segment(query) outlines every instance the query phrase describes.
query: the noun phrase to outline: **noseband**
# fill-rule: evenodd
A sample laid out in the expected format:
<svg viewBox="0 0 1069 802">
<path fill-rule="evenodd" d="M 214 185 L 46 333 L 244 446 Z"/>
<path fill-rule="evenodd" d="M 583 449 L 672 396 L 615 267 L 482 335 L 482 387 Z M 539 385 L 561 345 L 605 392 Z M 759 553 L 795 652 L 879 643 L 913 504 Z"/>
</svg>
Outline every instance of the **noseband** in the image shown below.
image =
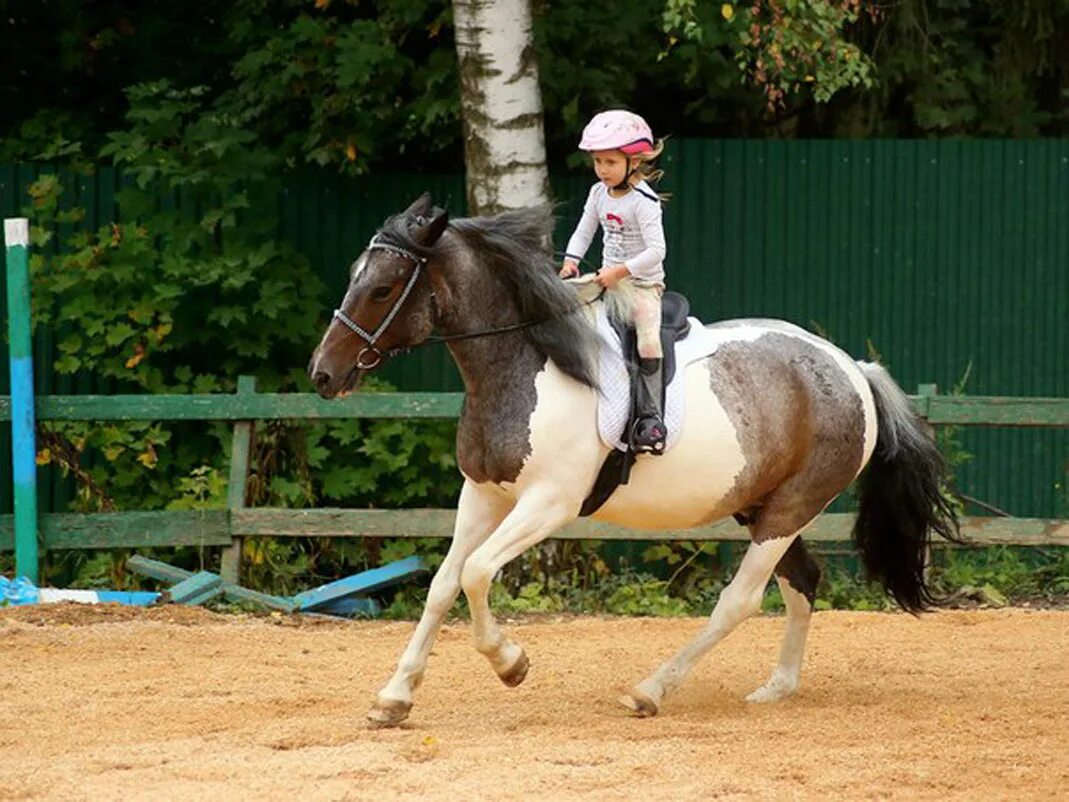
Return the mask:
<svg viewBox="0 0 1069 802">
<path fill-rule="evenodd" d="M 375 343 L 393 321 L 418 280 L 427 259 L 398 246 L 379 242 L 377 234 L 368 245 L 367 250 L 383 250 L 393 253 L 409 260 L 414 264 L 414 269 L 408 279 L 404 289 L 376 330 L 371 333 L 354 321 L 339 308 L 334 310 L 333 317 L 366 341 L 367 345 L 357 354 L 356 365 L 361 370 L 370 370 L 379 365 L 384 355 L 389 356 L 404 352 L 408 349 L 391 349 L 384 353 L 375 347 Z M 371 353 L 371 361 L 365 362 L 365 355 Z"/>
</svg>

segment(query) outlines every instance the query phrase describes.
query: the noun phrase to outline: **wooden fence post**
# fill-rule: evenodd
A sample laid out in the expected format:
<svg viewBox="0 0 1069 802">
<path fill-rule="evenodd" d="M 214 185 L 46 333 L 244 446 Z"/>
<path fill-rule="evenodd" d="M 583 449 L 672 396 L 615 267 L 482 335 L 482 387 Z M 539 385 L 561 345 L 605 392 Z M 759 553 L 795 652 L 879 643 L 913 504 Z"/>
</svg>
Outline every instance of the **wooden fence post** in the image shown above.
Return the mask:
<svg viewBox="0 0 1069 802">
<path fill-rule="evenodd" d="M 917 388 L 917 394 L 923 404 L 923 409 L 922 416 L 927 420 L 929 413 L 929 403 L 930 399 L 938 394 L 938 388 L 936 384 L 919 384 Z M 933 556 L 930 540 L 925 549 L 923 573 L 923 577 L 926 583 L 930 581 L 930 571 L 932 566 Z M 935 435 L 935 426 L 929 423 L 928 428 L 934 439 Z"/>
<path fill-rule="evenodd" d="M 245 420 L 236 421 L 234 425 L 227 500 L 228 516 L 232 516 L 233 512 L 245 507 L 249 459 L 251 447 L 253 422 Z M 224 548 L 221 558 L 220 575 L 225 583 L 239 584 L 243 538 L 234 536 L 230 546 Z M 255 376 L 242 376 L 238 378 L 237 395 L 255 394 Z M 232 532 L 233 522 L 229 521 L 228 527 Z"/>
</svg>

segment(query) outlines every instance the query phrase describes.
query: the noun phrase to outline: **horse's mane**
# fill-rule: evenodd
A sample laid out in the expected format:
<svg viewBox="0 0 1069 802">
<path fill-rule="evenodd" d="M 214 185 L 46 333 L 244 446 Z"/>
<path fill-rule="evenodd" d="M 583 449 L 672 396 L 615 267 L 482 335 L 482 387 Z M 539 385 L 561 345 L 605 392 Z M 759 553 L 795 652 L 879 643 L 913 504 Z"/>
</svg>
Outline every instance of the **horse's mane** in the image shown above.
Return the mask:
<svg viewBox="0 0 1069 802">
<path fill-rule="evenodd" d="M 597 349 L 597 334 L 582 312 L 576 293 L 559 279 L 550 246 L 550 237 L 554 224 L 552 206 L 539 206 L 503 212 L 493 216 L 453 220 L 450 224 L 479 264 L 492 271 L 512 297 L 518 316 L 518 321 L 546 321 L 521 330 L 528 341 L 549 358 L 566 374 L 588 386 L 597 387 L 595 360 Z M 442 239 L 428 248 L 415 243 L 409 233 L 410 221 L 399 215 L 386 221 L 379 233 L 383 239 L 431 258 L 445 256 L 449 247 Z"/>
</svg>

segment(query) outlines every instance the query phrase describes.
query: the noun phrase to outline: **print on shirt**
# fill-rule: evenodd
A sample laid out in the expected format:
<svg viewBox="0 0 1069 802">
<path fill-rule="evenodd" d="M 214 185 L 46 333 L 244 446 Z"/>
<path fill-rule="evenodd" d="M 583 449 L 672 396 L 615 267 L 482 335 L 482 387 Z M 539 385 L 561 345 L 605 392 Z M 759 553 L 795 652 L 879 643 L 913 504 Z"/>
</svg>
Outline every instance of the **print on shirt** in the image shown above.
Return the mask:
<svg viewBox="0 0 1069 802">
<path fill-rule="evenodd" d="M 613 254 L 625 251 L 625 228 L 623 219 L 615 213 L 608 212 L 605 217 L 603 228 L 603 254 Z"/>
</svg>

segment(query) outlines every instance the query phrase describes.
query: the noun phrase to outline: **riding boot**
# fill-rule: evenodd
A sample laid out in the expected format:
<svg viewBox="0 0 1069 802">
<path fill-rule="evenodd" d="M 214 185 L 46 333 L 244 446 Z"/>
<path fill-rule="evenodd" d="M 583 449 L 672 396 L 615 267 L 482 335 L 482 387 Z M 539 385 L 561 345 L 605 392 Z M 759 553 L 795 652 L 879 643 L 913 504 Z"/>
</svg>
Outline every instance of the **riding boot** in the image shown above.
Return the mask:
<svg viewBox="0 0 1069 802">
<path fill-rule="evenodd" d="M 664 452 L 667 430 L 663 420 L 663 392 L 662 359 L 641 358 L 636 385 L 636 420 L 632 429 L 631 444 L 634 451 L 659 455 Z"/>
</svg>

